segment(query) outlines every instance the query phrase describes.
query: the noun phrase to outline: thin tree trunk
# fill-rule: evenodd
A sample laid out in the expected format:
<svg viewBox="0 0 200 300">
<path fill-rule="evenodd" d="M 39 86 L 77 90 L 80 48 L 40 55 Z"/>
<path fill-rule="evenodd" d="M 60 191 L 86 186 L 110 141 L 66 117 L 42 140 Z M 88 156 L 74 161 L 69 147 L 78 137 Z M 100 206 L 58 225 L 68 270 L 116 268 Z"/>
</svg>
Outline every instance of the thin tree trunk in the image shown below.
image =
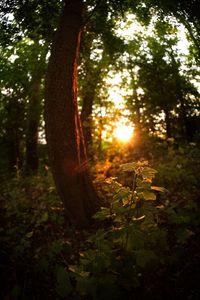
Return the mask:
<svg viewBox="0 0 200 300">
<path fill-rule="evenodd" d="M 188 117 L 187 112 L 187 110 L 184 99 L 182 98 L 180 98 L 180 123 L 181 127 L 182 135 L 185 141 L 190 142 L 194 141 L 193 140 L 193 136 L 195 131 L 195 128 L 192 128 L 190 125 L 190 124 L 189 120 L 191 116 Z"/>
<path fill-rule="evenodd" d="M 166 131 L 166 134 L 167 138 L 171 138 L 172 134 L 171 131 L 171 127 L 170 112 L 166 109 L 164 110 L 165 116 Z"/>
<path fill-rule="evenodd" d="M 141 134 L 141 117 L 140 108 L 141 104 L 138 98 L 137 92 L 136 91 L 137 87 L 135 83 L 134 82 L 134 77 L 133 79 L 133 102 L 132 106 L 134 106 L 134 114 L 135 112 L 134 119 L 134 127 L 135 125 L 134 131 L 137 137 L 138 136 Z"/>
<path fill-rule="evenodd" d="M 87 153 L 91 159 L 92 157 L 93 159 L 92 142 L 92 129 L 93 125 L 92 118 L 93 107 L 97 90 L 98 84 L 101 82 L 102 78 L 102 71 L 105 64 L 104 60 L 106 55 L 105 50 L 104 51 L 101 59 L 97 64 L 96 62 L 96 66 L 92 65 L 91 64 L 90 62 L 86 63 L 85 70 L 86 74 L 85 78 L 85 82 L 82 89 L 82 102 L 81 119 L 83 130 L 83 134 L 84 136 Z M 91 50 L 90 49 L 86 49 L 90 54 Z"/>
<path fill-rule="evenodd" d="M 184 25 L 188 32 L 192 41 L 196 47 L 197 51 L 198 51 L 196 57 L 196 58 L 199 63 L 200 59 L 200 44 L 198 39 L 195 35 L 192 28 L 191 24 L 184 18 L 183 18 L 180 16 L 178 17 L 180 21 Z M 196 27 L 197 35 L 198 37 L 198 31 Z M 195 26 L 196 24 L 194 23 L 193 25 Z"/>
<path fill-rule="evenodd" d="M 70 223 L 78 227 L 83 227 L 88 225 L 92 215 L 99 209 L 100 205 L 99 200 L 96 194 L 89 176 L 84 144 L 79 114 L 78 115 L 77 92 L 77 58 L 79 51 L 80 38 L 82 23 L 83 2 L 79 0 L 66 1 L 62 17 L 53 44 L 47 72 L 46 83 L 45 115 L 46 131 L 50 162 L 57 190 L 64 205 L 66 215 Z"/>
<path fill-rule="evenodd" d="M 92 156 L 91 145 L 92 147 L 92 112 L 94 100 L 95 93 L 92 93 L 88 92 L 83 98 L 83 102 L 81 116 L 81 120 L 83 128 L 83 133 L 85 141 L 87 151 L 87 155 Z"/>
<path fill-rule="evenodd" d="M 38 151 L 38 133 L 41 114 L 42 108 L 42 91 L 41 93 L 42 85 L 42 79 L 44 78 L 46 66 L 46 56 L 48 52 L 48 43 L 45 43 L 42 48 L 42 52 L 37 50 L 41 47 L 38 40 L 36 38 L 34 41 L 33 50 L 34 66 L 32 72 L 32 76 L 28 107 L 27 116 L 26 141 L 26 157 L 25 168 L 27 173 L 29 173 L 37 171 L 39 166 Z"/>
<path fill-rule="evenodd" d="M 38 131 L 40 119 L 41 101 L 40 93 L 41 85 L 41 77 L 37 77 L 33 79 L 31 95 L 29 99 L 29 106 L 27 119 L 27 123 L 26 144 L 26 172 L 28 173 L 33 172 L 38 170 L 39 163 L 38 156 L 38 150 L 37 152 L 38 144 Z"/>
<path fill-rule="evenodd" d="M 13 172 L 14 173 L 18 172 L 21 168 L 22 164 L 21 158 L 20 147 L 20 141 L 18 137 L 18 130 L 13 129 L 12 131 L 12 135 L 9 136 L 6 143 L 7 148 L 8 162 L 8 166 L 9 172 Z"/>
<path fill-rule="evenodd" d="M 92 157 L 91 145 L 92 143 L 92 113 L 95 94 L 96 84 L 96 82 L 94 83 L 95 74 L 93 74 L 94 70 L 94 66 L 93 65 L 91 66 L 90 56 L 91 54 L 92 43 L 94 38 L 92 34 L 84 47 L 83 51 L 86 52 L 87 58 L 86 62 L 84 63 L 84 67 L 85 75 L 83 79 L 84 80 L 81 91 L 82 106 L 81 113 L 81 120 L 83 131 L 84 138 L 87 152 L 87 155 L 89 155 L 89 157 Z"/>
<path fill-rule="evenodd" d="M 15 174 L 21 169 L 22 165 L 22 155 L 20 147 L 22 139 L 22 135 L 20 129 L 20 119 L 18 118 L 21 112 L 21 108 L 20 104 L 16 101 L 17 100 L 13 98 L 14 102 L 10 101 L 10 102 L 6 108 L 7 114 L 11 116 L 11 117 L 15 117 L 15 119 L 8 119 L 8 120 L 5 124 L 5 139 L 6 151 L 8 162 L 8 171 Z"/>
</svg>

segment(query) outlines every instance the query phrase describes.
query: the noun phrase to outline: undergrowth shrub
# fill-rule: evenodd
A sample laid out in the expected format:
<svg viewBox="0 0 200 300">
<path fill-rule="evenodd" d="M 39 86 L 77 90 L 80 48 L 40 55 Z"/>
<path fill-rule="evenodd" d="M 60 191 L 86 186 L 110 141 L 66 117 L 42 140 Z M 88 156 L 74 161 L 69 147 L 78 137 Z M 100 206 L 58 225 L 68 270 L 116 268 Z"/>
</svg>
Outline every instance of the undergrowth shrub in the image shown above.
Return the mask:
<svg viewBox="0 0 200 300">
<path fill-rule="evenodd" d="M 122 165 L 120 171 L 122 175 L 120 182 L 115 178 L 100 179 L 100 185 L 96 184 L 100 193 L 110 201 L 110 207 L 101 209 L 94 217 L 95 225 L 89 230 L 78 231 L 67 225 L 64 219 L 62 204 L 58 198 L 50 174 L 13 179 L 2 184 L 0 199 L 1 203 L 0 252 L 0 270 L 2 274 L 1 289 L 1 299 L 37 300 L 52 299 L 96 300 L 111 299 L 165 299 L 198 299 L 199 294 L 198 290 L 200 258 L 199 254 L 200 236 L 199 206 L 194 196 L 197 190 L 195 175 L 193 170 L 195 159 L 185 157 L 185 162 L 181 160 L 177 153 L 176 163 L 182 162 L 182 178 L 190 173 L 195 187 L 195 193 L 191 192 L 191 201 L 186 201 L 180 205 L 180 202 L 173 199 L 176 188 L 172 179 L 165 181 L 170 166 L 172 173 L 177 164 L 169 160 L 161 165 L 159 174 L 144 161 Z M 189 191 L 185 183 L 182 187 L 184 196 L 185 190 Z M 184 173 L 185 168 L 189 169 Z"/>
<path fill-rule="evenodd" d="M 164 157 L 160 156 L 155 160 L 154 165 L 157 170 L 159 175 L 156 179 L 157 184 L 164 184 L 169 189 L 171 194 L 174 194 L 177 198 L 181 193 L 181 196 L 189 201 L 197 199 L 199 195 L 199 185 L 198 174 L 200 171 L 200 151 L 198 147 L 194 146 L 190 146 L 183 148 L 184 147 L 178 149 L 170 148 L 168 152 L 166 152 Z"/>
</svg>

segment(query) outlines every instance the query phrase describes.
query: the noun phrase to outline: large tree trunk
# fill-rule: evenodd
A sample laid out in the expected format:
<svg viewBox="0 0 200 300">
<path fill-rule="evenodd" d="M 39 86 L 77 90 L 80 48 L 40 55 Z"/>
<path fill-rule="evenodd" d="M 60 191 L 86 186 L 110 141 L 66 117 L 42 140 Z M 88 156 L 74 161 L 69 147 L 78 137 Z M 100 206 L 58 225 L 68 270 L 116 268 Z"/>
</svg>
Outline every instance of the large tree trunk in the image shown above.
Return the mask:
<svg viewBox="0 0 200 300">
<path fill-rule="evenodd" d="M 82 24 L 82 20 L 83 4 L 81 0 L 71 0 L 66 2 L 62 17 L 53 44 L 47 72 L 46 83 L 45 117 L 46 129 L 46 136 L 48 145 L 50 162 L 57 190 L 64 205 L 66 214 L 69 222 L 79 227 L 87 226 L 93 214 L 98 210 L 100 205 L 88 173 L 87 160 L 84 148 L 84 143 L 78 111 L 77 96 L 77 56 L 79 52 L 80 37 Z"/>
</svg>

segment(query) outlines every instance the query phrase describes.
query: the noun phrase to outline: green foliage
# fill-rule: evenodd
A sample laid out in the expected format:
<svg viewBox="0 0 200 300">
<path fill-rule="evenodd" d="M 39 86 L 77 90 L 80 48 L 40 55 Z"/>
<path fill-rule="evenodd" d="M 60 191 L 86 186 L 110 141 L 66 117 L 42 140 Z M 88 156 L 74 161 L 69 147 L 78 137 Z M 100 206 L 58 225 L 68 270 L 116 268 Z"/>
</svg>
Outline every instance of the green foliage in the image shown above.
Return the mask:
<svg viewBox="0 0 200 300">
<path fill-rule="evenodd" d="M 56 269 L 56 275 L 57 283 L 56 290 L 58 294 L 59 295 L 63 298 L 69 296 L 72 291 L 72 287 L 69 276 L 64 267 L 63 267 L 59 265 Z"/>
<path fill-rule="evenodd" d="M 173 196 L 175 202 L 185 204 L 189 202 L 196 201 L 199 190 L 199 184 L 198 177 L 195 175 L 200 171 L 198 162 L 200 157 L 200 153 L 197 145 L 192 144 L 185 147 L 181 146 L 176 150 L 173 146 L 169 147 L 169 151 L 162 154 L 165 155 L 165 158 L 162 157 L 160 161 L 159 159 L 156 164 L 157 170 L 158 168 L 159 176 L 156 180 L 157 184 L 163 185 L 165 183 L 169 188 L 170 192 Z"/>
<path fill-rule="evenodd" d="M 173 298 L 177 299 L 184 294 L 188 297 L 198 293 L 198 276 L 194 274 L 199 262 L 198 258 L 199 244 L 199 206 L 197 201 L 198 191 L 196 173 L 198 166 L 199 152 L 197 148 L 192 147 L 189 149 L 171 150 L 160 158 L 156 152 L 157 173 L 145 160 L 121 165 L 119 180 L 124 178 L 123 185 L 115 178 L 107 178 L 101 184 L 101 190 L 107 195 L 110 202 L 110 207 L 104 207 L 94 216 L 95 226 L 86 231 L 77 231 L 67 225 L 63 215 L 63 208 L 57 197 L 51 176 L 48 172 L 32 177 L 20 177 L 7 181 L 2 182 L 0 199 L 1 203 L 1 227 L 0 231 L 1 253 L 0 270 L 4 275 L 1 288 L 1 296 L 3 300 L 7 296 L 17 299 L 75 299 L 118 299 L 136 297 L 142 299 L 151 298 L 160 299 L 167 295 L 168 299 Z M 192 280 L 185 275 L 193 270 Z M 167 191 L 160 187 L 166 183 Z M 181 170 L 176 166 L 181 163 Z M 188 177 L 188 186 L 185 182 Z"/>
<path fill-rule="evenodd" d="M 111 204 L 110 208 L 104 208 L 93 217 L 101 220 L 110 219 L 120 227 L 128 224 L 131 225 L 136 222 L 140 222 L 145 219 L 145 215 L 143 215 L 142 206 L 143 208 L 144 201 L 152 200 L 156 200 L 156 195 L 152 190 L 163 191 L 163 188 L 151 186 L 152 181 L 157 171 L 149 167 L 147 160 L 142 162 L 134 163 L 126 163 L 121 166 L 121 172 L 126 173 L 132 174 L 132 184 L 131 188 L 122 186 L 119 182 L 112 178 L 107 179 L 106 182 L 114 194 Z"/>
<path fill-rule="evenodd" d="M 165 198 L 169 197 L 169 193 L 166 189 L 152 185 L 152 180 L 157 172 L 148 166 L 146 162 L 130 163 L 122 165 L 121 170 L 127 174 L 131 174 L 133 181 L 131 188 L 123 186 L 114 178 L 107 179 L 105 183 L 106 187 L 105 192 L 112 195 L 111 204 L 109 208 L 103 208 L 93 217 L 98 220 L 104 226 L 94 234 L 89 236 L 84 248 L 80 253 L 80 257 L 78 265 L 69 267 L 72 274 L 76 279 L 76 288 L 82 296 L 90 297 L 93 299 L 105 299 L 109 296 L 113 299 L 120 299 L 126 296 L 135 294 L 145 298 L 149 296 L 156 295 L 156 299 L 160 299 L 164 296 L 163 292 L 158 292 L 157 282 L 163 281 L 162 289 L 167 286 L 169 289 L 165 292 L 168 298 L 173 297 L 177 298 L 182 292 L 177 291 L 172 282 L 176 282 L 175 285 L 181 283 L 182 271 L 185 275 L 184 266 L 186 262 L 186 269 L 195 268 L 196 259 L 186 258 L 186 255 L 191 255 L 191 251 L 199 251 L 193 243 L 197 239 L 195 232 L 199 228 L 198 213 L 199 209 L 193 201 L 181 208 L 178 204 L 168 202 L 170 201 Z M 161 192 L 165 200 L 161 206 L 160 200 L 148 195 L 153 191 L 157 192 Z M 190 295 L 191 291 L 188 287 L 192 284 L 188 278 L 188 284 L 182 288 L 185 294 Z M 193 290 L 196 295 L 198 288 L 198 275 L 194 280 Z M 151 286 L 149 293 L 146 289 L 143 294 L 142 287 L 144 283 Z M 140 201 L 139 214 L 137 214 L 136 204 L 138 200 Z M 157 277 L 152 274 L 159 274 L 160 278 Z M 106 280 L 102 284 L 102 277 Z M 191 244 L 195 247 L 191 250 Z M 155 201 L 149 203 L 150 199 Z M 170 189 L 171 185 L 166 186 Z M 104 296 L 105 289 L 107 291 Z"/>
<path fill-rule="evenodd" d="M 123 293 L 128 295 L 133 290 L 141 286 L 141 278 L 143 270 L 154 268 L 159 265 L 161 256 L 167 249 L 167 245 L 166 236 L 163 231 L 157 229 L 155 221 L 151 218 L 152 214 L 156 212 L 156 208 L 154 208 L 149 204 L 145 207 L 144 201 L 149 203 L 148 200 L 155 200 L 155 196 L 151 188 L 152 179 L 154 178 L 156 171 L 148 166 L 147 161 L 135 163 L 129 163 L 121 165 L 121 171 L 127 173 L 132 174 L 133 180 L 131 188 L 122 186 L 116 179 L 110 178 L 106 180 L 107 192 L 114 194 L 109 208 L 103 207 L 100 211 L 95 214 L 94 218 L 106 226 L 100 229 L 94 234 L 89 236 L 87 240 L 86 249 L 81 251 L 78 265 L 69 266 L 73 276 L 75 276 L 79 293 L 93 299 L 107 299 L 108 295 L 112 299 L 120 299 Z M 153 242 L 157 244 L 157 249 L 152 249 Z M 142 210 L 147 213 L 146 220 Z"/>
<path fill-rule="evenodd" d="M 62 207 L 55 193 L 55 189 L 50 176 L 38 176 L 31 178 L 15 178 L 9 181 L 4 181 L 1 190 L 1 220 L 5 229 L 1 228 L 1 256 L 6 263 L 6 266 L 2 260 L 0 266 L 1 272 L 4 272 L 5 284 L 2 281 L 2 296 L 5 296 L 5 293 L 10 293 L 9 289 L 13 294 L 20 293 L 16 299 L 21 298 L 23 293 L 29 295 L 31 282 L 32 279 L 37 286 L 45 286 L 46 281 L 36 282 L 36 273 L 39 272 L 38 277 L 40 279 L 40 274 L 47 271 L 50 266 L 50 256 L 52 249 L 54 240 L 58 238 L 59 232 L 58 227 L 63 224 Z M 22 273 L 18 279 L 18 272 Z M 25 286 L 23 291 L 23 283 Z M 53 256 L 55 257 L 55 251 Z"/>
</svg>

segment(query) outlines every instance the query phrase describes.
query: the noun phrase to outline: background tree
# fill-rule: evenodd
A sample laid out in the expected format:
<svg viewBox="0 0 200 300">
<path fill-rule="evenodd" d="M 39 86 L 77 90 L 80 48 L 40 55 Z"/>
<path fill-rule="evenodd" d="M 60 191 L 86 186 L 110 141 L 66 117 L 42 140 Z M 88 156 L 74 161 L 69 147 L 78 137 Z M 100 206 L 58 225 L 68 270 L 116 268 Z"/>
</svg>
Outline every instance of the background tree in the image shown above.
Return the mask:
<svg viewBox="0 0 200 300">
<path fill-rule="evenodd" d="M 123 41 L 115 35 L 114 30 L 115 21 L 114 17 L 111 13 L 109 4 L 101 0 L 98 5 L 98 9 L 86 25 L 82 36 L 80 52 L 81 56 L 79 70 L 79 94 L 81 101 L 81 119 L 83 127 L 83 131 L 87 150 L 91 158 L 94 154 L 92 148 L 92 133 L 94 128 L 92 115 L 94 105 L 97 109 L 97 103 L 102 102 L 100 99 L 101 89 L 104 89 L 104 83 L 103 81 L 107 75 L 111 66 L 115 67 L 118 58 L 123 50 Z M 98 25 L 100 24 L 105 24 L 102 26 Z"/>
<path fill-rule="evenodd" d="M 38 151 L 37 149 L 38 145 L 38 141 L 39 129 L 41 120 L 42 112 L 42 105 L 44 85 L 43 84 L 44 76 L 46 68 L 46 58 L 48 47 L 46 44 L 39 45 L 39 41 L 34 41 L 33 47 L 32 58 L 31 60 L 32 64 L 32 71 L 29 76 L 31 76 L 30 83 L 29 94 L 29 98 L 27 110 L 27 118 L 26 141 L 26 160 L 25 165 L 27 173 L 38 170 L 39 163 L 38 158 Z"/>
<path fill-rule="evenodd" d="M 27 100 L 25 93 L 25 89 L 27 92 L 27 83 L 28 81 L 21 64 L 22 58 L 19 59 L 12 62 L 12 49 L 7 49 L 1 48 L 1 92 L 0 96 L 1 114 L 1 137 L 2 151 L 4 148 L 4 156 L 5 162 L 4 167 L 10 171 L 14 171 L 22 166 L 22 144 L 23 136 L 25 128 L 25 103 Z"/>
<path fill-rule="evenodd" d="M 165 127 L 168 138 L 172 136 L 183 140 L 192 136 L 191 131 L 189 134 L 187 121 L 190 117 L 191 113 L 194 114 L 198 105 L 198 94 L 197 90 L 190 80 L 195 78 L 194 73 L 190 77 L 190 69 L 187 64 L 187 56 L 180 53 L 178 49 L 178 28 L 175 21 L 166 20 L 153 19 L 148 26 L 144 26 L 143 33 L 146 29 L 147 34 L 142 33 L 141 30 L 136 33 L 134 37 L 127 45 L 128 59 L 125 60 L 125 65 L 130 75 L 131 80 L 124 79 L 125 84 L 129 85 L 131 90 L 126 97 L 128 107 L 131 112 L 132 119 L 136 125 L 136 130 L 138 125 L 145 131 L 156 134 L 161 133 Z M 148 33 L 149 29 L 149 25 L 151 29 L 150 33 Z"/>
<path fill-rule="evenodd" d="M 42 102 L 43 98 L 43 87 L 46 65 L 46 57 L 57 21 L 59 12 L 62 5 L 59 1 L 52 1 L 51 4 L 46 2 L 40 5 L 40 1 L 28 1 L 14 0 L 12 1 L 5 1 L 0 5 L 1 27 L 1 50 L 4 61 L 2 73 L 1 87 L 3 91 L 2 98 L 2 111 L 5 107 L 5 102 L 13 110 L 15 105 L 11 99 L 12 95 L 18 93 L 15 97 L 15 102 L 20 102 L 21 108 L 18 114 L 22 118 L 17 118 L 18 124 L 8 121 L 13 131 L 19 130 L 18 139 L 15 138 L 16 134 L 4 132 L 4 136 L 7 141 L 9 136 L 10 142 L 4 143 L 5 153 L 15 153 L 15 156 L 20 156 L 14 158 L 14 154 L 10 154 L 13 158 L 8 158 L 10 164 L 18 168 L 23 166 L 27 173 L 38 170 L 38 153 L 37 149 L 38 143 L 38 132 L 42 115 L 43 107 Z M 47 17 L 46 11 L 50 13 L 51 18 Z M 6 151 L 7 147 L 8 144 L 9 151 Z M 15 149 L 11 145 L 15 145 Z M 20 161 L 20 163 L 15 162 Z"/>
<path fill-rule="evenodd" d="M 168 14 L 168 16 L 174 16 L 178 21 L 184 25 L 187 30 L 189 38 L 191 39 L 195 48 L 194 52 L 195 54 L 196 60 L 199 64 L 200 52 L 200 38 L 199 40 L 200 32 L 200 12 L 199 14 L 200 1 L 198 0 L 186 1 L 188 0 L 169 0 L 165 1 L 161 0 L 145 1 L 145 5 L 141 6 L 140 12 L 140 16 L 141 16 L 143 21 L 145 19 L 145 15 L 149 16 L 149 14 L 154 14 L 154 8 L 158 13 L 161 19 L 165 18 Z"/>
<path fill-rule="evenodd" d="M 16 153 L 17 157 L 8 159 L 10 161 L 9 165 L 17 166 L 17 168 L 24 166 L 27 171 L 33 171 L 38 169 L 38 155 L 37 151 L 38 137 L 38 132 L 41 118 L 42 108 L 42 78 L 44 78 L 46 63 L 46 56 L 48 48 L 44 45 L 40 44 L 29 39 L 24 39 L 11 46 L 7 52 L 2 46 L 2 55 L 4 62 L 2 60 L 2 66 L 1 89 L 2 87 L 1 100 L 2 110 L 7 110 L 10 106 L 9 113 L 7 116 L 10 129 L 4 132 L 4 136 L 7 141 L 10 140 L 9 144 L 15 145 L 16 149 L 11 151 L 11 145 L 9 148 L 12 153 Z M 15 116 L 11 113 L 17 105 L 21 108 L 14 112 Z M 26 158 L 23 164 L 22 158 L 24 151 Z M 5 120 L 2 119 L 5 126 Z"/>
</svg>

